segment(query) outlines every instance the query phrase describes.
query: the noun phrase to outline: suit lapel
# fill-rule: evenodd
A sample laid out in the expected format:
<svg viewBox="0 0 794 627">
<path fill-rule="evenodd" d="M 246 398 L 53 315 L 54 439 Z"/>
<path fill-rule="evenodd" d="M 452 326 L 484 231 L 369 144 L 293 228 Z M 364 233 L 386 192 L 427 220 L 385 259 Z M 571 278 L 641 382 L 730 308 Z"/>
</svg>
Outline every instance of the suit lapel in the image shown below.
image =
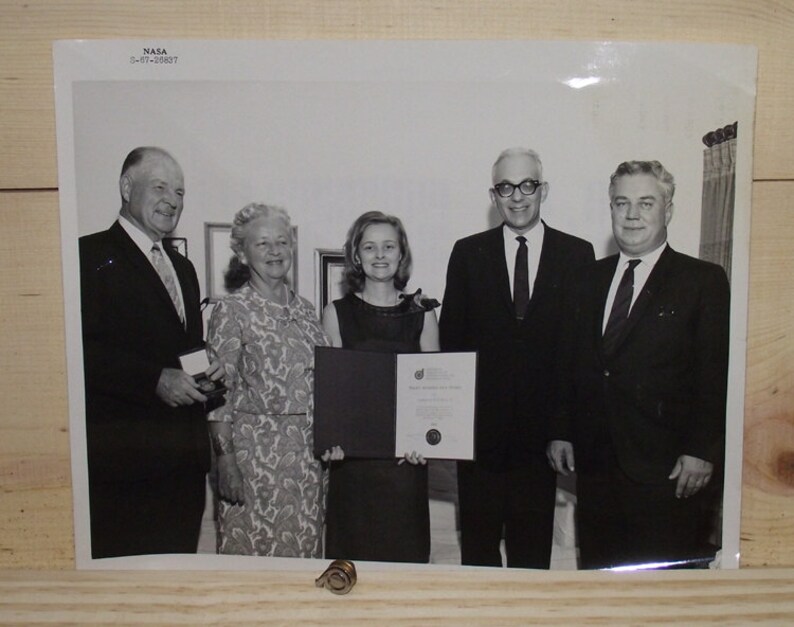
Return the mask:
<svg viewBox="0 0 794 627">
<path fill-rule="evenodd" d="M 599 266 L 600 270 L 594 288 L 594 304 L 593 327 L 592 331 L 596 339 L 595 343 L 598 348 L 598 352 L 602 361 L 604 360 L 603 347 L 603 329 L 606 303 L 610 287 L 618 264 L 619 256 L 616 255 L 607 259 Z"/>
<path fill-rule="evenodd" d="M 667 281 L 667 276 L 671 267 L 671 263 L 675 253 L 667 244 L 665 249 L 662 253 L 650 274 L 642 290 L 631 309 L 626 325 L 621 336 L 617 339 L 615 353 L 631 334 L 633 330 L 655 299 Z"/>
<path fill-rule="evenodd" d="M 184 263 L 184 258 L 177 252 L 167 247 L 163 247 L 171 260 L 177 276 L 181 288 L 183 304 L 185 312 L 185 327 L 190 335 L 194 329 L 198 329 L 197 333 L 201 337 L 200 316 L 200 311 L 195 308 L 191 304 L 199 301 L 199 295 L 194 288 L 194 284 L 187 273 Z"/>
<path fill-rule="evenodd" d="M 513 297 L 510 287 L 510 283 L 505 253 L 505 249 L 503 225 L 498 228 L 498 246 L 493 246 L 494 254 L 498 254 L 500 261 L 499 285 L 504 287 L 500 289 L 505 307 L 509 310 L 511 317 L 516 320 L 516 324 L 526 324 L 538 302 L 542 302 L 544 293 L 551 289 L 560 266 L 557 262 L 557 239 L 555 231 L 544 224 L 544 235 L 541 247 L 540 256 L 537 274 L 531 291 L 529 303 L 523 320 L 516 319 Z M 539 254 L 536 249 L 530 249 L 529 255 Z"/>
<path fill-rule="evenodd" d="M 484 248 L 485 258 L 487 265 L 484 269 L 484 273 L 489 281 L 496 281 L 495 285 L 499 300 L 509 312 L 511 318 L 515 319 L 514 308 L 505 256 L 505 247 L 502 226 L 492 229 L 487 234 L 488 238 Z"/>
<path fill-rule="evenodd" d="M 134 269 L 136 275 L 141 281 L 145 282 L 153 295 L 163 306 L 164 311 L 168 311 L 168 319 L 175 322 L 179 327 L 184 329 L 182 323 L 166 288 L 157 272 L 143 253 L 117 222 L 109 229 L 126 259 Z M 185 281 L 179 276 L 180 284 L 184 286 Z M 183 301 L 185 296 L 183 291 Z"/>
<path fill-rule="evenodd" d="M 555 230 L 547 226 L 544 221 L 544 234 L 541 248 L 538 268 L 531 294 L 529 306 L 526 318 L 529 318 L 532 311 L 536 306 L 538 302 L 543 300 L 543 295 L 554 287 L 554 281 L 560 279 L 560 269 L 565 265 L 560 263 L 558 257 L 558 238 Z M 537 251 L 530 251 L 530 255 L 537 254 Z"/>
</svg>

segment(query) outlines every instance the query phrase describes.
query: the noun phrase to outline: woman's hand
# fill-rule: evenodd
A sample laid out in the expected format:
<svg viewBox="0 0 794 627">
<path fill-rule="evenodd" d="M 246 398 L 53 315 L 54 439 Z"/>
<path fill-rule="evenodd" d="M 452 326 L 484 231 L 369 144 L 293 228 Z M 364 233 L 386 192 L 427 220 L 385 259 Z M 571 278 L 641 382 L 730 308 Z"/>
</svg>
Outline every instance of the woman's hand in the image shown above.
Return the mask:
<svg viewBox="0 0 794 627">
<path fill-rule="evenodd" d="M 415 451 L 409 453 L 405 453 L 403 458 L 398 461 L 398 465 L 400 465 L 406 461 L 413 465 L 426 465 L 427 462 L 423 456 Z"/>
<path fill-rule="evenodd" d="M 228 453 L 217 457 L 218 481 L 218 491 L 221 499 L 235 505 L 244 505 L 244 501 L 243 482 L 242 475 L 237 465 L 234 453 Z"/>
<path fill-rule="evenodd" d="M 345 455 L 343 449 L 339 446 L 335 446 L 328 450 L 324 451 L 320 458 L 324 462 L 335 461 L 339 461 L 343 460 Z"/>
<path fill-rule="evenodd" d="M 225 371 L 222 364 L 219 360 L 214 360 L 205 371 L 204 374 L 212 381 L 216 381 L 224 379 L 225 375 Z"/>
</svg>

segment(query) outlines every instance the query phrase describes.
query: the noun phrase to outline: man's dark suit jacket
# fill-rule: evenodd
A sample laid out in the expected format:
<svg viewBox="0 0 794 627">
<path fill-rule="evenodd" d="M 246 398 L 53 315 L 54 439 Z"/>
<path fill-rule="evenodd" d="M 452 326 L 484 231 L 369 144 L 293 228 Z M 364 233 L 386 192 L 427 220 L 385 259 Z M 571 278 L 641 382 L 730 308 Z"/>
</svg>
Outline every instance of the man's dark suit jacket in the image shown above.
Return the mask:
<svg viewBox="0 0 794 627">
<path fill-rule="evenodd" d="M 528 310 L 523 321 L 516 320 L 504 251 L 503 226 L 499 227 L 461 239 L 455 244 L 450 258 L 440 323 L 441 348 L 446 351 L 478 351 L 476 411 L 476 461 L 496 470 L 527 465 L 529 452 L 543 454 L 547 440 L 547 423 L 553 410 L 554 366 L 563 302 L 563 286 L 568 273 L 595 259 L 591 243 L 546 226 L 542 252 Z"/>
<path fill-rule="evenodd" d="M 182 291 L 186 316 L 186 329 L 182 324 L 165 287 L 152 265 L 117 222 L 109 230 L 82 237 L 80 241 L 81 282 L 89 478 L 91 482 L 134 481 L 147 478 L 166 477 L 176 469 L 203 476 L 209 464 L 208 432 L 202 404 L 170 408 L 155 393 L 162 368 L 180 368 L 179 354 L 202 345 L 203 334 L 199 303 L 199 286 L 194 268 L 187 259 L 165 247 L 176 271 Z"/>
<path fill-rule="evenodd" d="M 663 252 L 631 310 L 627 326 L 611 356 L 604 355 L 602 348 L 602 324 L 607 294 L 617 265 L 618 255 L 598 261 L 577 274 L 567 307 L 569 315 L 564 326 L 559 369 L 560 382 L 560 409 L 550 439 L 573 441 L 577 472 L 592 473 L 606 467 L 606 455 L 612 450 L 623 472 L 637 482 L 648 484 L 669 483 L 668 477 L 680 455 L 686 454 L 718 464 L 721 460 L 724 439 L 729 333 L 729 285 L 722 267 L 675 252 L 668 246 Z"/>
</svg>

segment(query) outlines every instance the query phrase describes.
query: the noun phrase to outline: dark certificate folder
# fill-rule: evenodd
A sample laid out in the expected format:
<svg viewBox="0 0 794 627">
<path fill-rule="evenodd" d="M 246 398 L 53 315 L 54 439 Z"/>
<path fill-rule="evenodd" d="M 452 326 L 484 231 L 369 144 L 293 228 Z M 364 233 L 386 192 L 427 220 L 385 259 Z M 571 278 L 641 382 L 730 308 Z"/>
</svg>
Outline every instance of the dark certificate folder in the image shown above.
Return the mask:
<svg viewBox="0 0 794 627">
<path fill-rule="evenodd" d="M 385 353 L 325 347 L 316 347 L 315 352 L 314 416 L 314 451 L 318 456 L 335 446 L 341 446 L 347 457 L 394 458 L 415 450 L 427 458 L 450 459 L 474 459 L 474 400 L 476 353 Z"/>
<path fill-rule="evenodd" d="M 395 458 L 396 362 L 394 353 L 371 352 L 327 347 L 315 347 L 314 412 L 314 449 L 317 456 L 334 446 L 341 446 L 347 457 Z"/>
</svg>

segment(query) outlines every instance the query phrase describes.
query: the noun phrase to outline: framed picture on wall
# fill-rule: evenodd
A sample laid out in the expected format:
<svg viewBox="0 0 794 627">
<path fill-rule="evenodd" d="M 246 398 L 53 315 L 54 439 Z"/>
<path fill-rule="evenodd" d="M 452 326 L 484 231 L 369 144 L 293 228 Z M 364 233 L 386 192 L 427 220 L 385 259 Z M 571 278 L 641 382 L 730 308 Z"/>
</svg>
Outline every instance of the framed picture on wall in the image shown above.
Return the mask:
<svg viewBox="0 0 794 627">
<path fill-rule="evenodd" d="M 206 222 L 204 226 L 206 288 L 206 295 L 210 303 L 214 303 L 222 297 L 238 287 L 239 275 L 234 270 L 239 267 L 230 246 L 230 240 L 232 225 L 228 223 Z M 292 230 L 293 245 L 292 256 L 292 263 L 289 273 L 288 281 L 293 290 L 297 293 L 298 261 L 298 238 L 297 227 L 293 225 Z"/>
<path fill-rule="evenodd" d="M 344 268 L 344 254 L 342 250 L 336 249 L 315 249 L 316 266 L 316 295 L 315 302 L 320 317 L 326 305 L 343 296 L 342 284 Z"/>
</svg>

